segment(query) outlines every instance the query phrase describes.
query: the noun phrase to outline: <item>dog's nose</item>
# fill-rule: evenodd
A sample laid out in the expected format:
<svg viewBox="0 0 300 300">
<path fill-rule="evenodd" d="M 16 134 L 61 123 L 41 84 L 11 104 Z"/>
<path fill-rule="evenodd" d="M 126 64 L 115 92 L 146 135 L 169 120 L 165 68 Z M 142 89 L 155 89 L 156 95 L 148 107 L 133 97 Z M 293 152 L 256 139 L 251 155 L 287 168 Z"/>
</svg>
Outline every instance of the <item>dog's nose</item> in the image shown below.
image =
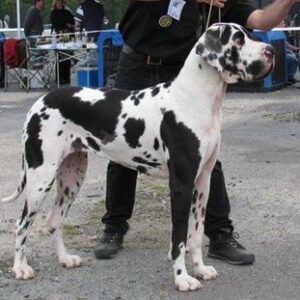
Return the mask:
<svg viewBox="0 0 300 300">
<path fill-rule="evenodd" d="M 267 58 L 273 59 L 275 52 L 274 48 L 272 46 L 268 45 L 265 47 L 264 53 Z"/>
</svg>

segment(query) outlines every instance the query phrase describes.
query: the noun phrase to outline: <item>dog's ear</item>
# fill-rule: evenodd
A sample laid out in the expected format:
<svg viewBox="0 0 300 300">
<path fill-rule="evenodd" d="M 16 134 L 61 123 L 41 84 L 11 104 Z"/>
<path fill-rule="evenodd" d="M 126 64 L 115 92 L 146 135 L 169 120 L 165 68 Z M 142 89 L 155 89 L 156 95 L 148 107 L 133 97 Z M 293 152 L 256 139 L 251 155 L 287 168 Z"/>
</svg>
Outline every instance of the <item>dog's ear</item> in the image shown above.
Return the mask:
<svg viewBox="0 0 300 300">
<path fill-rule="evenodd" d="M 222 56 L 222 50 L 224 45 L 228 44 L 231 34 L 231 26 L 224 24 L 215 24 L 205 31 L 199 40 L 196 47 L 196 53 L 199 55 L 220 72 L 224 71 L 223 65 L 219 61 L 220 56 Z"/>
</svg>

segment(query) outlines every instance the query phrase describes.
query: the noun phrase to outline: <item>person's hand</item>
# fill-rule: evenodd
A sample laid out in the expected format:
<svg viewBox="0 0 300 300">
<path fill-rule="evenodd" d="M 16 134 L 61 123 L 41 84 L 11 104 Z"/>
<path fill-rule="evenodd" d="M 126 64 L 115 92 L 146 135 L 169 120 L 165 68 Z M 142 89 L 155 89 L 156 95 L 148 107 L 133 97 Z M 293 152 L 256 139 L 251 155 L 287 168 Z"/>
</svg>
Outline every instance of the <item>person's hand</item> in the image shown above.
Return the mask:
<svg viewBox="0 0 300 300">
<path fill-rule="evenodd" d="M 227 1 L 228 0 L 213 0 L 213 6 L 220 7 L 220 8 L 224 7 L 224 6 Z M 199 3 L 201 3 L 210 4 L 211 2 L 211 0 L 195 0 Z M 300 0 L 298 0 L 299 1 L 300 3 Z"/>
<path fill-rule="evenodd" d="M 282 21 L 277 25 L 275 26 L 281 28 L 287 27 L 287 25 L 285 21 L 284 20 Z"/>
</svg>

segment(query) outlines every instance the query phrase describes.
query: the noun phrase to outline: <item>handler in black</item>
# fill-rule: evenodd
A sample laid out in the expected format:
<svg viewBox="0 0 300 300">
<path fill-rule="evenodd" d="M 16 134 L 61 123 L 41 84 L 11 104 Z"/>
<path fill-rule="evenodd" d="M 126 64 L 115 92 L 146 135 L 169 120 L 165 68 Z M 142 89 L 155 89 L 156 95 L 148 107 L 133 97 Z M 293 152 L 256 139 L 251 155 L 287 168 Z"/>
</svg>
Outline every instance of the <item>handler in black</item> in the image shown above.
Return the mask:
<svg viewBox="0 0 300 300">
<path fill-rule="evenodd" d="M 200 34 L 199 25 L 205 24 L 210 0 L 177 0 L 177 8 L 170 10 L 174 1 L 145 0 L 141 1 L 131 1 L 119 27 L 125 42 L 121 53 L 115 87 L 132 90 L 144 88 L 173 79 L 179 72 L 185 60 Z M 115 256 L 122 245 L 124 236 L 129 228 L 127 220 L 131 217 L 134 204 L 137 175 L 136 171 L 128 169 L 111 161 L 108 166 L 107 177 L 106 212 L 101 221 L 106 225 L 104 233 L 95 250 L 95 257 L 100 258 L 109 258 Z M 254 263 L 255 255 L 247 252 L 245 248 L 236 241 L 232 222 L 229 217 L 230 207 L 223 174 L 221 162 L 217 161 L 212 173 L 210 193 L 208 203 L 205 224 L 205 233 L 210 239 L 208 255 L 237 265 Z M 279 24 L 284 18 L 293 4 L 298 1 L 292 0 L 277 0 L 262 10 L 256 9 L 251 0 L 213 0 L 214 6 L 210 23 L 218 22 L 218 11 L 217 7 L 221 7 L 221 22 L 234 22 L 251 29 L 258 28 L 267 30 Z"/>
</svg>

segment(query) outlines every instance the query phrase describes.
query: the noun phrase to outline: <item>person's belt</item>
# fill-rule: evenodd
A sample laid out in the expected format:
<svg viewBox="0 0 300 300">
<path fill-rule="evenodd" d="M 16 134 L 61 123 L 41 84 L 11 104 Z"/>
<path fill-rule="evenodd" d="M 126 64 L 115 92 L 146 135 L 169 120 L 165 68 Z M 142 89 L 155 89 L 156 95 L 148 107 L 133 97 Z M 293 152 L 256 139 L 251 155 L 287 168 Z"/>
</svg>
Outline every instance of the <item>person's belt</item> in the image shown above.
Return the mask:
<svg viewBox="0 0 300 300">
<path fill-rule="evenodd" d="M 154 56 L 150 55 L 147 55 L 139 53 L 134 50 L 129 46 L 126 44 L 124 44 L 122 48 L 122 52 L 131 56 L 138 59 L 143 60 L 146 64 L 151 65 L 162 65 L 164 61 L 165 60 L 161 57 Z"/>
</svg>

